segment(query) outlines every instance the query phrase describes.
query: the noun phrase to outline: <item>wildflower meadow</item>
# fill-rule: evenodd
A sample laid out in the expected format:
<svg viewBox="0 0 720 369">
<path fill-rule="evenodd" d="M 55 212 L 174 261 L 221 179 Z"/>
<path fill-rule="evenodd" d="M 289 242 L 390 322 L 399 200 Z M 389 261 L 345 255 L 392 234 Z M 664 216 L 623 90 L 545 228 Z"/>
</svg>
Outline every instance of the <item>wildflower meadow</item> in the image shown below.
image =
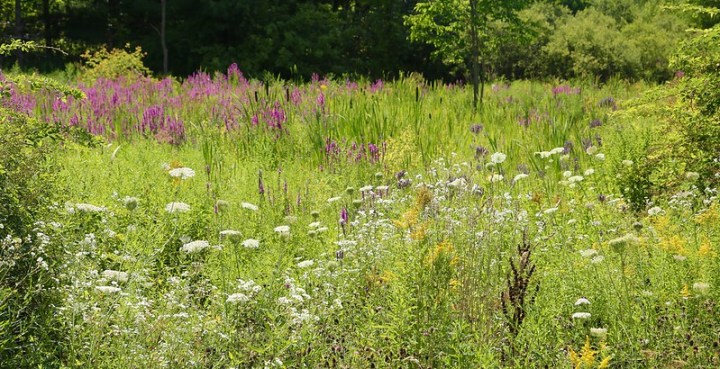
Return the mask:
<svg viewBox="0 0 720 369">
<path fill-rule="evenodd" d="M 232 64 L 224 74 L 197 73 L 183 79 L 128 76 L 77 83 L 75 96 L 6 82 L 2 104 L 57 130 L 62 144 L 38 158 L 51 201 L 40 202 L 32 225 L 3 239 L 0 272 L 10 276 L 20 263 L 35 276 L 21 291 L 2 290 L 0 304 L 18 292 L 47 303 L 44 325 L 16 324 L 7 304 L 0 315 L 1 347 L 43 367 L 80 368 L 659 368 L 710 368 L 720 366 L 719 267 L 717 255 L 720 233 L 717 188 L 704 186 L 699 173 L 688 171 L 675 174 L 676 191 L 667 196 L 630 198 L 642 184 L 633 176 L 641 169 L 637 154 L 644 132 L 621 115 L 650 86 L 613 81 L 599 87 L 594 83 L 502 82 L 488 85 L 480 110 L 469 108 L 473 93 L 461 84 L 430 83 L 413 74 L 393 81 L 355 81 L 314 77 L 310 83 L 249 80 Z M 53 342 L 33 358 L 40 342 Z"/>
</svg>

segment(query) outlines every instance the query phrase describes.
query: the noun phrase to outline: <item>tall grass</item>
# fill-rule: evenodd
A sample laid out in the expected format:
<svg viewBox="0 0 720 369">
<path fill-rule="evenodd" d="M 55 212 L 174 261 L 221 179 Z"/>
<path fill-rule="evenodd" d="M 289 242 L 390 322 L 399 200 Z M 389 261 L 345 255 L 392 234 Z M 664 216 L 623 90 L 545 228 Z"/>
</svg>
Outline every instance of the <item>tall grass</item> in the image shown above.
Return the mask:
<svg viewBox="0 0 720 369">
<path fill-rule="evenodd" d="M 344 81 L 317 80 L 304 86 L 290 86 L 279 80 L 269 85 L 225 75 L 198 75 L 183 81 L 98 81 L 108 99 L 131 88 L 133 99 L 94 118 L 111 127 L 83 126 L 106 139 L 102 146 L 90 148 L 69 142 L 54 156 L 67 203 L 50 211 L 44 231 L 66 251 L 60 279 L 64 304 L 57 311 L 67 333 L 67 349 L 60 364 L 67 367 L 461 367 L 604 367 L 701 366 L 717 362 L 717 236 L 715 191 L 694 188 L 689 175 L 686 192 L 665 203 L 649 203 L 636 213 L 619 194 L 617 170 L 627 170 L 612 112 L 645 86 L 611 83 L 602 87 L 521 82 L 490 87 L 482 109 L 472 112 L 470 91 L 462 87 L 429 84 L 412 77 L 392 83 L 355 84 Z M 59 112 L 50 112 L 52 95 L 15 96 L 33 112 L 50 121 L 68 122 L 74 115 L 89 117 L 104 98 L 75 101 Z M 173 168 L 192 168 L 196 175 L 182 180 L 169 175 Z M 172 201 L 189 204 L 188 212 L 165 211 Z M 183 123 L 183 130 L 159 124 L 170 117 Z M 166 115 L 144 115 L 154 105 Z M 103 206 L 104 210 L 92 211 L 80 204 Z M 187 253 L 194 245 L 204 245 L 202 250 Z M 128 273 L 126 279 L 111 271 Z"/>
</svg>

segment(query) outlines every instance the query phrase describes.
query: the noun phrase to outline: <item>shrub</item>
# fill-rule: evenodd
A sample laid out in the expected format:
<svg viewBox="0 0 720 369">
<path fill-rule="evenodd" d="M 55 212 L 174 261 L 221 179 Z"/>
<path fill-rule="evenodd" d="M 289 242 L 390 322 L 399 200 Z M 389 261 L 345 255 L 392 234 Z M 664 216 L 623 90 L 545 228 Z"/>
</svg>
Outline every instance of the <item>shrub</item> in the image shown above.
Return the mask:
<svg viewBox="0 0 720 369">
<path fill-rule="evenodd" d="M 93 81 L 99 78 L 114 79 L 123 76 L 134 77 L 141 76 L 148 76 L 152 72 L 144 65 L 142 59 L 146 56 L 140 47 L 136 47 L 134 51 L 128 51 L 121 49 L 106 50 L 105 46 L 93 52 L 87 51 L 81 56 L 85 60 L 84 73 L 84 78 L 89 81 Z M 129 48 L 128 44 L 125 48 Z"/>
<path fill-rule="evenodd" d="M 56 148 L 60 132 L 56 127 L 45 124 L 19 111 L 10 98 L 12 91 L 26 87 L 35 88 L 44 88 L 80 97 L 82 93 L 46 79 L 29 77 L 18 78 L 19 84 L 0 74 L 0 264 L 0 361 L 3 367 L 42 367 L 52 362 L 60 353 L 60 342 L 61 332 L 55 318 L 55 308 L 60 300 L 53 272 L 60 256 L 38 221 L 51 203 L 54 196 L 54 169 L 48 159 L 50 152 Z M 37 47 L 30 43 L 15 42 L 7 45 L 0 45 L 0 54 L 7 54 L 17 49 L 32 50 Z"/>
</svg>

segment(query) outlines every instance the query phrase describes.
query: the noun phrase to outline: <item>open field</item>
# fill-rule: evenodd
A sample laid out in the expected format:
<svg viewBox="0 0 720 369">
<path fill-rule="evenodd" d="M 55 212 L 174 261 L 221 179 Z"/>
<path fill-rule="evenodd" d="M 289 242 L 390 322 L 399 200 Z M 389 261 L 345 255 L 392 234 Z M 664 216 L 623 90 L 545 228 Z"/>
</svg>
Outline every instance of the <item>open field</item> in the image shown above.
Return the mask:
<svg viewBox="0 0 720 369">
<path fill-rule="evenodd" d="M 676 180 L 682 190 L 662 201 L 632 202 L 620 193 L 631 193 L 636 149 L 649 131 L 616 118 L 626 102 L 639 96 L 649 86 L 612 82 L 603 86 L 517 82 L 487 86 L 482 109 L 473 113 L 471 91 L 466 87 L 428 84 L 414 75 L 392 83 L 318 80 L 301 85 L 247 81 L 233 65 L 225 75 L 196 74 L 184 80 L 142 78 L 103 80 L 80 86 L 86 99 L 60 98 L 50 92 L 11 90 L 5 104 L 72 133 L 43 162 L 53 168 L 56 204 L 44 209 L 30 236 L 43 244 L 31 257 L 50 276 L 43 288 L 58 296 L 60 303 L 53 307 L 54 322 L 62 334 L 52 366 L 99 368 L 444 368 L 540 367 L 551 368 L 692 368 L 720 366 L 719 264 L 717 255 L 720 236 L 717 189 L 697 187 L 697 173 L 681 173 Z M 1 247 L 9 249 L 23 241 L 6 237 Z"/>
</svg>

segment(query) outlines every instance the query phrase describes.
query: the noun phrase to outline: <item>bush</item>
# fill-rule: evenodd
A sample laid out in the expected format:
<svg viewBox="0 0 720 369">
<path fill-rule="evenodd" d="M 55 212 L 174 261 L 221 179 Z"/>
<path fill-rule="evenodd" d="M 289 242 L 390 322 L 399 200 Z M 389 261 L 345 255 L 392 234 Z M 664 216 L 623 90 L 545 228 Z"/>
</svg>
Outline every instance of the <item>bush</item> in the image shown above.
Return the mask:
<svg viewBox="0 0 720 369">
<path fill-rule="evenodd" d="M 62 333 L 55 318 L 55 307 L 61 303 L 53 270 L 61 259 L 58 250 L 43 231 L 41 223 L 37 222 L 51 203 L 54 196 L 54 170 L 47 158 L 57 146 L 59 132 L 56 127 L 45 124 L 21 112 L 21 107 L 14 105 L 11 96 L 26 87 L 48 89 L 67 95 L 82 97 L 81 91 L 68 88 L 48 79 L 23 76 L 14 81 L 0 74 L 0 265 L 0 361 L 3 367 L 41 367 L 53 362 L 61 352 L 61 342 Z M 18 49 L 29 51 L 38 48 L 34 44 L 15 41 L 10 44 L 0 45 L 0 54 L 6 54 Z"/>
<path fill-rule="evenodd" d="M 670 68 L 677 70 L 675 79 L 664 85 L 645 93 L 643 97 L 627 104 L 628 109 L 621 113 L 618 137 L 642 134 L 647 137 L 642 146 L 633 148 L 620 140 L 620 146 L 626 150 L 620 157 L 633 161 L 632 170 L 624 170 L 619 174 L 617 183 L 625 196 L 632 201 L 637 209 L 642 208 L 646 199 L 669 196 L 680 191 L 685 191 L 695 186 L 701 189 L 717 187 L 720 183 L 720 65 L 720 25 L 711 29 L 699 32 L 694 38 L 682 44 L 670 63 Z"/>
<path fill-rule="evenodd" d="M 140 47 L 136 47 L 134 51 L 128 51 L 120 49 L 107 50 L 104 46 L 98 50 L 94 52 L 87 51 L 81 56 L 85 60 L 84 73 L 84 78 L 88 81 L 94 81 L 100 78 L 111 79 L 115 79 L 122 76 L 148 76 L 152 72 L 144 65 L 142 59 L 146 56 Z M 125 48 L 129 48 L 128 44 Z"/>
<path fill-rule="evenodd" d="M 0 107 L 0 195 L 0 362 L 11 367 L 36 367 L 52 360 L 57 353 L 61 333 L 55 328 L 54 307 L 59 300 L 53 281 L 52 266 L 58 258 L 45 235 L 34 228 L 39 214 L 48 206 L 52 195 L 53 173 L 46 160 L 56 133 L 50 127 L 5 107 Z"/>
</svg>

